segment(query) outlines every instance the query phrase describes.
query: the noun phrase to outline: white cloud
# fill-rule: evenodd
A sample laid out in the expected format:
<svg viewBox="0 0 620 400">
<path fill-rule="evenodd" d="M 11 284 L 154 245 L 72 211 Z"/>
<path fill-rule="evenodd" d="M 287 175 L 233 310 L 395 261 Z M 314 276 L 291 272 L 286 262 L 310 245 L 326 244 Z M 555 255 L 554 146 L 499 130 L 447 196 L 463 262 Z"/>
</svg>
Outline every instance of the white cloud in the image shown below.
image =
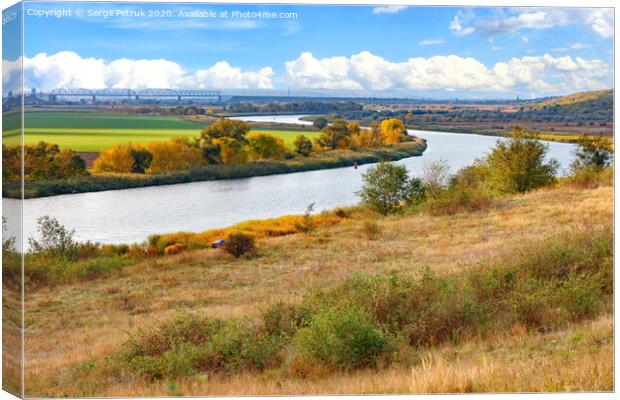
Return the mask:
<svg viewBox="0 0 620 400">
<path fill-rule="evenodd" d="M 247 71 L 231 66 L 227 61 L 221 61 L 208 68 L 199 70 L 189 75 L 178 63 L 164 59 L 136 60 L 123 58 L 107 62 L 103 59 L 91 58 L 83 58 L 75 52 L 63 51 L 51 55 L 40 53 L 31 58 L 24 57 L 24 87 L 48 90 L 62 87 L 67 88 L 172 88 L 176 87 L 201 88 L 272 88 L 273 70 L 268 66 L 257 71 Z M 10 79 L 16 74 L 7 62 L 3 60 L 3 84 L 8 88 Z"/>
<path fill-rule="evenodd" d="M 426 39 L 419 42 L 419 45 L 423 46 L 434 45 L 439 45 L 445 43 L 445 40 L 442 38 L 439 38 L 435 39 Z"/>
<path fill-rule="evenodd" d="M 591 47 L 591 45 L 579 42 L 572 43 L 570 47 L 573 49 L 582 49 Z"/>
<path fill-rule="evenodd" d="M 605 86 L 604 82 L 599 82 L 600 78 L 608 79 L 610 74 L 608 66 L 599 60 L 588 60 L 568 56 L 556 57 L 546 54 L 539 56 L 527 56 L 497 63 L 489 67 L 472 57 L 463 57 L 454 55 L 425 58 L 417 57 L 398 63 L 392 62 L 365 51 L 349 57 L 335 57 L 318 59 L 308 52 L 302 53 L 297 59 L 286 63 L 287 78 L 290 87 L 313 89 L 350 89 L 375 91 L 386 90 L 416 91 L 427 90 L 502 92 L 522 89 L 553 91 L 575 88 L 582 89 L 584 85 L 590 84 L 596 88 Z"/>
<path fill-rule="evenodd" d="M 25 87 L 47 90 L 63 87 L 106 88 L 219 88 L 234 89 L 243 88 L 272 89 L 276 81 L 280 87 L 303 89 L 325 89 L 334 90 L 411 92 L 429 90 L 487 92 L 504 92 L 529 90 L 549 93 L 602 88 L 611 85 L 611 68 L 601 60 L 547 54 L 516 57 L 487 66 L 475 58 L 453 55 L 441 55 L 430 57 L 413 57 L 401 62 L 394 62 L 366 51 L 349 56 L 338 56 L 319 59 L 309 52 L 303 52 L 295 59 L 285 63 L 285 74 L 277 76 L 271 67 L 248 71 L 221 61 L 190 74 L 177 63 L 164 59 L 146 60 L 119 59 L 110 61 L 94 58 L 84 58 L 73 52 L 64 51 L 50 55 L 43 53 L 23 59 Z M 18 91 L 20 86 L 20 68 L 22 59 L 11 61 L 3 60 L 3 86 L 5 91 Z"/>
<path fill-rule="evenodd" d="M 183 86 L 197 88 L 248 88 L 269 89 L 273 88 L 272 82 L 273 72 L 270 66 L 263 68 L 257 72 L 250 71 L 244 73 L 240 68 L 232 67 L 227 61 L 221 61 L 207 69 L 199 70 L 192 76 L 185 80 Z"/>
<path fill-rule="evenodd" d="M 407 8 L 407 6 L 400 6 L 393 5 L 389 6 L 380 6 L 374 7 L 372 13 L 375 14 L 394 14 L 399 12 Z"/>
<path fill-rule="evenodd" d="M 464 22 L 461 20 L 464 19 L 468 20 L 468 17 L 463 17 L 456 14 L 450 24 L 449 28 L 455 35 L 460 36 L 466 36 L 474 32 L 474 27 L 463 27 Z"/>
<path fill-rule="evenodd" d="M 614 20 L 613 9 L 594 9 L 588 17 L 586 21 L 596 33 L 605 38 L 612 38 L 614 31 Z"/>
<path fill-rule="evenodd" d="M 448 27 L 456 36 L 464 36 L 475 32 L 481 35 L 488 36 L 503 34 L 514 35 L 524 29 L 539 30 L 572 24 L 579 25 L 585 25 L 600 36 L 607 38 L 612 37 L 614 25 L 613 16 L 613 9 L 609 8 L 605 9 L 583 8 L 579 9 L 541 8 L 516 8 L 507 10 L 500 9 L 491 15 L 485 16 L 476 15 L 471 11 L 465 12 L 458 11 Z"/>
<path fill-rule="evenodd" d="M 22 56 L 13 61 L 7 60 L 2 59 L 2 92 L 5 93 L 11 92 L 18 93 L 20 92 L 22 76 L 21 74 Z"/>
</svg>

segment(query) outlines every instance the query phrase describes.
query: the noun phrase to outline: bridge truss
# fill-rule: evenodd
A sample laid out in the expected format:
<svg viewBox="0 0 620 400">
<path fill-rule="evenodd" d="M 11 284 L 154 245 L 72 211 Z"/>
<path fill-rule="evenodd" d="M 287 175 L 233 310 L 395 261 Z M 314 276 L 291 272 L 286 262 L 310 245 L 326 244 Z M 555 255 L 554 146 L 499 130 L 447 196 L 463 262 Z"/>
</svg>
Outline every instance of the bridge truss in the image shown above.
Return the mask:
<svg viewBox="0 0 620 400">
<path fill-rule="evenodd" d="M 184 89 L 125 89 L 121 88 L 103 89 L 69 88 L 59 88 L 46 93 L 40 92 L 38 96 L 47 96 L 50 100 L 54 102 L 61 98 L 69 97 L 76 98 L 90 98 L 93 102 L 100 98 L 120 98 L 140 100 L 142 98 L 176 98 L 179 102 L 184 98 L 211 98 L 221 102 L 221 92 L 217 90 L 208 90 L 200 89 L 196 90 Z"/>
</svg>

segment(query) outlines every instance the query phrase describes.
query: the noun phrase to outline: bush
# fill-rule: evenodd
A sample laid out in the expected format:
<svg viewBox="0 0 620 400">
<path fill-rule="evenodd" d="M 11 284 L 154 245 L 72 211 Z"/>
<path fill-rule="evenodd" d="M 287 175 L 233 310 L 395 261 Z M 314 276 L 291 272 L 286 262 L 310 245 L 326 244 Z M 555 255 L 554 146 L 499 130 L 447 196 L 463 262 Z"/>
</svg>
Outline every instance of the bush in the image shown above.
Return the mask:
<svg viewBox="0 0 620 400">
<path fill-rule="evenodd" d="M 599 170 L 595 168 L 583 167 L 585 168 L 574 169 L 571 175 L 567 178 L 566 182 L 575 187 L 592 189 L 601 186 L 613 186 L 613 168 L 609 167 L 602 170 Z"/>
<path fill-rule="evenodd" d="M 305 212 L 301 220 L 295 224 L 296 231 L 307 234 L 311 233 L 315 228 L 315 223 L 312 216 L 312 213 L 314 209 L 315 203 L 310 203 L 307 207 Z"/>
<path fill-rule="evenodd" d="M 587 169 L 599 172 L 604 169 L 610 166 L 613 159 L 613 142 L 601 136 L 593 136 L 581 135 L 577 141 L 577 147 L 575 150 L 575 154 L 576 158 L 571 167 L 573 171 L 578 171 L 583 169 Z"/>
<path fill-rule="evenodd" d="M 310 359 L 330 370 L 349 370 L 367 367 L 376 366 L 381 354 L 388 351 L 388 343 L 382 332 L 376 328 L 370 316 L 366 313 L 356 308 L 348 308 L 343 310 L 331 309 L 317 313 L 312 319 L 307 327 L 301 328 L 297 333 L 293 341 L 295 358 Z"/>
<path fill-rule="evenodd" d="M 448 183 L 449 172 L 450 168 L 446 160 L 440 160 L 431 163 L 423 168 L 423 176 L 422 180 L 428 197 L 437 198 L 441 192 L 446 186 Z"/>
<path fill-rule="evenodd" d="M 477 211 L 489 207 L 492 203 L 492 196 L 483 190 L 456 184 L 442 191 L 434 198 L 429 200 L 428 206 L 428 210 L 431 215 L 435 215 L 454 214 L 461 211 Z"/>
<path fill-rule="evenodd" d="M 312 153 L 313 147 L 312 141 L 303 135 L 299 135 L 295 138 L 294 143 L 294 148 L 296 153 L 302 156 L 307 157 Z"/>
<path fill-rule="evenodd" d="M 223 249 L 230 254 L 237 258 L 241 257 L 243 255 L 253 255 L 256 251 L 255 240 L 253 236 L 240 233 L 234 233 L 229 235 L 224 244 Z"/>
<path fill-rule="evenodd" d="M 39 241 L 31 237 L 28 240 L 32 252 L 36 253 L 49 255 L 70 260 L 73 260 L 77 258 L 78 243 L 74 239 L 75 230 L 70 230 L 61 225 L 57 219 L 49 216 L 44 216 L 37 219 L 38 227 L 38 231 L 41 237 Z"/>
<path fill-rule="evenodd" d="M 409 178 L 406 167 L 386 162 L 381 162 L 363 174 L 363 179 L 364 183 L 362 189 L 358 194 L 361 198 L 363 202 L 383 215 L 387 215 L 394 212 L 405 205 L 419 203 L 425 198 L 425 192 L 421 181 L 416 178 Z"/>
<path fill-rule="evenodd" d="M 185 248 L 186 247 L 180 244 L 174 244 L 166 247 L 165 247 L 164 251 L 164 255 L 173 255 L 181 253 Z"/>
<path fill-rule="evenodd" d="M 555 160 L 545 162 L 545 157 L 548 151 L 548 145 L 538 140 L 535 135 L 526 132 L 516 127 L 510 140 L 498 140 L 495 146 L 483 161 L 486 168 L 488 183 L 495 190 L 502 193 L 523 193 L 536 188 L 553 185 L 556 181 L 555 177 L 560 164 Z"/>
<path fill-rule="evenodd" d="M 372 240 L 376 240 L 381 233 L 382 231 L 381 227 L 375 222 L 371 221 L 365 221 L 362 226 L 362 230 L 367 239 Z"/>
<path fill-rule="evenodd" d="M 244 369 L 258 371 L 280 363 L 278 356 L 283 344 L 277 338 L 260 333 L 250 324 L 243 320 L 231 321 L 221 321 L 190 314 L 183 314 L 149 329 L 136 332 L 123 344 L 121 350 L 116 356 L 124 366 L 140 374 L 153 379 L 168 377 L 187 376 L 201 371 L 230 372 Z"/>
</svg>

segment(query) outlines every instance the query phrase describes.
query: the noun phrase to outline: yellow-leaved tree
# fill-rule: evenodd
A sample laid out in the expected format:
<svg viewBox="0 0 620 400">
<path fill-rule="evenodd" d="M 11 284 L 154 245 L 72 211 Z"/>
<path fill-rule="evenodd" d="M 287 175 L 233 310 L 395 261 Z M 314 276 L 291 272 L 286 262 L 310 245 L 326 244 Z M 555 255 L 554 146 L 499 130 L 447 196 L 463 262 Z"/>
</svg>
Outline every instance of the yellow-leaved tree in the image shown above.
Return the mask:
<svg viewBox="0 0 620 400">
<path fill-rule="evenodd" d="M 100 153 L 99 157 L 94 161 L 93 170 L 96 173 L 130 173 L 133 171 L 134 163 L 134 159 L 132 153 L 132 145 L 128 143 L 126 144 L 118 144 L 114 145 L 109 149 Z"/>
<path fill-rule="evenodd" d="M 191 144 L 187 138 L 181 137 L 176 137 L 167 141 L 159 141 L 153 142 L 148 145 L 148 150 L 152 155 L 152 160 L 150 166 L 147 170 L 147 173 L 164 173 L 179 170 L 187 169 L 192 166 L 204 165 L 205 161 L 199 148 Z"/>
<path fill-rule="evenodd" d="M 400 143 L 405 133 L 405 128 L 403 123 L 400 119 L 391 118 L 382 121 L 380 127 L 382 139 L 383 144 L 387 145 Z"/>
</svg>

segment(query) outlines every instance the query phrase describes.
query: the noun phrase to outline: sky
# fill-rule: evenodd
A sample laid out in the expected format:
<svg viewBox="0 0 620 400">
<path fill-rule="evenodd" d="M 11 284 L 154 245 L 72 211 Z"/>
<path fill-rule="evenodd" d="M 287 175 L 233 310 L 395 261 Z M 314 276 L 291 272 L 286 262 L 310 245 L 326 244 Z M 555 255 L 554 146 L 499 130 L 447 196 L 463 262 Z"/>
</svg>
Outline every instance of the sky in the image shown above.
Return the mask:
<svg viewBox="0 0 620 400">
<path fill-rule="evenodd" d="M 53 3 L 27 2 L 24 6 L 24 76 L 26 89 L 47 90 L 63 87 L 107 88 L 176 88 L 242 90 L 248 93 L 275 91 L 319 91 L 342 95 L 367 95 L 409 97 L 528 98 L 613 87 L 613 9 L 596 8 L 474 8 L 450 7 L 263 5 L 105 3 Z M 10 71 L 13 60 L 3 60 L 3 84 L 10 87 Z"/>
</svg>

